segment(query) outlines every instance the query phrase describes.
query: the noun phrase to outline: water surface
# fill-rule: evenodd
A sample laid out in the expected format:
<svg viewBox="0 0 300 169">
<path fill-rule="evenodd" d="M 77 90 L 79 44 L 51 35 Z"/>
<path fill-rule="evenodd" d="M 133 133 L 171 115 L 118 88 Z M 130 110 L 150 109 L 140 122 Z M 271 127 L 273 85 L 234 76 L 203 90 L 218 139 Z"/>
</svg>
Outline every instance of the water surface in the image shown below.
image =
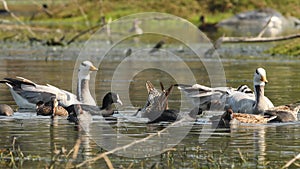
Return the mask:
<svg viewBox="0 0 300 169">
<path fill-rule="evenodd" d="M 171 149 L 160 155 L 144 158 L 131 158 L 114 155 L 108 155 L 114 167 L 122 167 L 145 168 L 155 167 L 164 168 L 261 168 L 277 168 L 282 166 L 300 152 L 300 122 L 281 124 L 253 125 L 245 125 L 234 127 L 230 130 L 224 129 L 210 129 L 206 126 L 211 124 L 207 119 L 212 115 L 208 112 L 204 117 L 200 116 L 184 139 Z M 88 137 L 84 131 L 78 131 L 74 125 L 63 118 L 56 119 L 52 124 L 49 117 L 36 116 L 34 111 L 18 112 L 12 117 L 1 117 L 0 144 L 0 149 L 12 149 L 13 138 L 16 138 L 15 147 L 19 147 L 26 157 L 22 162 L 16 164 L 21 168 L 40 168 L 53 165 L 53 158 L 63 169 L 70 158 L 64 157 L 73 147 L 78 139 L 82 140 L 78 155 L 74 163 L 79 163 L 96 155 L 104 150 L 96 144 L 95 140 L 102 139 L 111 134 L 106 130 L 108 125 L 116 132 L 132 138 L 143 138 L 164 128 L 169 124 L 145 124 L 141 122 L 137 123 L 121 117 L 122 114 L 129 115 L 134 113 L 140 107 L 144 105 L 147 95 L 144 81 L 149 80 L 159 89 L 159 80 L 167 86 L 177 82 L 173 79 L 177 78 L 156 69 L 151 69 L 140 72 L 130 80 L 121 80 L 117 82 L 120 87 L 130 83 L 129 90 L 118 90 L 122 100 L 128 92 L 130 100 L 123 100 L 125 104 L 117 107 L 120 109 L 119 122 L 106 122 L 100 117 L 96 117 L 90 131 L 98 131 L 101 137 Z M 299 102 L 300 82 L 299 60 L 264 59 L 259 57 L 254 59 L 223 58 L 222 62 L 226 76 L 227 86 L 237 86 L 245 83 L 252 88 L 253 71 L 258 67 L 266 68 L 269 82 L 265 90 L 266 95 L 277 105 Z M 44 59 L 10 59 L 5 57 L 0 60 L 0 78 L 20 76 L 27 78 L 39 84 L 51 84 L 66 90 L 72 91 L 72 78 L 75 60 L 50 60 L 46 62 Z M 96 75 L 94 94 L 100 106 L 103 95 L 111 90 L 112 77 L 122 58 L 107 60 L 98 65 L 100 69 Z M 206 85 L 210 85 L 208 76 L 205 67 L 192 59 L 186 59 L 185 61 L 195 75 L 197 82 Z M 130 68 L 134 69 L 139 67 L 138 63 L 145 64 L 158 64 L 162 67 L 171 67 L 181 72 L 181 67 L 176 67 L 177 61 L 171 61 L 165 62 L 142 59 L 134 64 Z M 6 86 L 2 84 L 0 90 L 0 103 L 10 104 L 16 110 L 17 107 Z M 175 88 L 169 102 L 171 108 L 180 108 L 180 92 Z M 103 159 L 89 165 L 92 168 L 107 168 Z M 67 150 L 64 154 L 57 157 L 56 150 L 62 150 L 62 146 Z M 108 145 L 116 140 L 100 140 Z M 215 60 L 207 58 L 206 63 L 214 64 Z M 125 150 L 133 154 L 134 148 L 129 148 Z M 3 161 L 0 167 L 6 167 L 9 165 Z M 184 131 L 179 126 L 176 131 Z M 200 140 L 208 136 L 206 141 Z M 123 69 L 124 74 L 129 70 Z"/>
</svg>

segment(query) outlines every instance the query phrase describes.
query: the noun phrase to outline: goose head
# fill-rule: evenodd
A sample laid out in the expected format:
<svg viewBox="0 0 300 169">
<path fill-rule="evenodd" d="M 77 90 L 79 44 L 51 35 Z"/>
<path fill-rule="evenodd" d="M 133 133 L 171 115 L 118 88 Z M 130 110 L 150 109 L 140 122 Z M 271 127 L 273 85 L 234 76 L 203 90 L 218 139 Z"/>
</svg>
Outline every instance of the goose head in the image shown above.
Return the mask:
<svg viewBox="0 0 300 169">
<path fill-rule="evenodd" d="M 89 80 L 90 78 L 90 74 L 92 71 L 96 71 L 99 69 L 97 68 L 89 61 L 85 61 L 81 63 L 79 67 L 78 78 L 80 79 L 84 79 Z"/>
<path fill-rule="evenodd" d="M 254 86 L 265 86 L 266 83 L 268 83 L 267 76 L 266 78 L 266 73 L 265 69 L 261 68 L 257 68 L 254 74 Z"/>
</svg>

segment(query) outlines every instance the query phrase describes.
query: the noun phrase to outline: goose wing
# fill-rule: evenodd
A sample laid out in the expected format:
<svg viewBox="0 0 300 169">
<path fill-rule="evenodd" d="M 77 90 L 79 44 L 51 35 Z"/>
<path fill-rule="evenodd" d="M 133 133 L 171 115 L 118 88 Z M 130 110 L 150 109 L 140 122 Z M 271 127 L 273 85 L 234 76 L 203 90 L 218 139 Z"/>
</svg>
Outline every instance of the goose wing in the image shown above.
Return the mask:
<svg viewBox="0 0 300 169">
<path fill-rule="evenodd" d="M 2 83 L 6 83 L 9 87 L 14 99 L 20 108 L 35 108 L 35 105 L 38 101 L 49 102 L 51 97 L 54 96 L 59 100 L 61 104 L 67 106 L 75 103 L 79 103 L 80 102 L 76 99 L 76 95 L 75 95 L 71 93 L 60 89 L 54 86 L 50 85 L 39 85 L 35 83 L 30 80 L 20 77 L 16 77 L 19 79 L 7 78 L 3 78 L 6 79 L 0 82 Z"/>
<path fill-rule="evenodd" d="M 255 101 L 255 95 L 253 94 L 248 94 L 236 91 L 237 92 L 233 92 L 232 94 L 227 97 L 226 101 L 226 105 L 228 105 L 234 111 L 232 112 L 245 113 L 252 114 L 253 112 L 253 108 L 256 102 Z"/>
<path fill-rule="evenodd" d="M 178 84 L 174 85 L 177 86 L 179 90 L 186 94 L 187 97 L 192 98 L 193 104 L 197 106 L 199 106 L 200 109 L 205 110 L 221 110 L 224 108 L 224 104 L 228 95 L 234 91 L 236 89 L 234 89 L 230 87 L 220 87 L 212 88 L 205 86 L 197 84 L 193 85 Z"/>
<path fill-rule="evenodd" d="M 200 109 L 205 110 L 223 110 L 224 106 L 224 103 L 235 108 L 232 109 L 237 110 L 246 111 L 250 111 L 253 106 L 252 106 L 255 102 L 255 98 L 253 93 L 251 89 L 246 85 L 241 85 L 237 88 L 227 87 L 219 87 L 211 88 L 203 85 L 197 84 L 191 85 L 179 84 L 175 84 L 177 85 L 179 90 L 183 91 L 187 96 L 193 99 L 193 104 L 199 106 Z M 237 112 L 239 111 L 234 111 Z"/>
<path fill-rule="evenodd" d="M 68 106 L 72 104 L 80 104 L 82 103 L 78 100 L 76 95 L 72 93 L 65 90 L 63 90 L 49 84 L 47 84 L 48 88 L 50 88 L 52 92 L 55 92 L 57 98 L 63 106 Z"/>
<path fill-rule="evenodd" d="M 229 94 L 226 100 L 226 105 L 230 107 L 231 107 L 234 112 L 242 113 L 253 114 L 254 112 L 254 107 L 256 103 L 255 96 L 254 94 L 249 93 L 245 93 L 237 91 L 233 91 L 230 95 Z M 274 107 L 272 102 L 266 97 L 264 95 L 264 97 L 263 101 L 267 108 L 268 106 L 269 108 Z"/>
</svg>

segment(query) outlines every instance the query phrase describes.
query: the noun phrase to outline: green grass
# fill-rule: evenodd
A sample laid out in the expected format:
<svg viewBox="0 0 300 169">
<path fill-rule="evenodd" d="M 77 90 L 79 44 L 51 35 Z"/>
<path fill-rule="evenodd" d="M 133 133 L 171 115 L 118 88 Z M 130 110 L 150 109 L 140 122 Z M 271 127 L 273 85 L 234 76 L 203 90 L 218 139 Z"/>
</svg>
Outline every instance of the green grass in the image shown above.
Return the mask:
<svg viewBox="0 0 300 169">
<path fill-rule="evenodd" d="M 77 32 L 88 28 L 85 18 L 82 14 L 80 8 L 84 11 L 91 26 L 98 24 L 102 15 L 107 18 L 117 19 L 124 16 L 141 12 L 160 12 L 172 14 L 188 20 L 198 26 L 199 24 L 199 15 L 205 15 L 207 23 L 216 23 L 237 13 L 250 10 L 269 7 L 277 10 L 287 16 L 294 16 L 300 18 L 300 0 L 287 0 L 283 1 L 273 0 L 180 0 L 176 1 L 168 0 L 146 0 L 142 1 L 130 0 L 71 0 L 59 1 L 59 3 L 51 3 L 45 0 L 43 1 L 39 1 L 39 4 L 48 3 L 48 9 L 53 13 L 53 17 L 48 17 L 37 4 L 32 3 L 29 1 L 26 3 L 16 1 L 8 2 L 9 8 L 19 16 L 22 20 L 27 22 L 32 21 L 36 27 L 44 27 L 52 29 L 54 34 L 56 29 L 60 29 L 67 34 L 71 32 Z M 286 52 L 293 55 L 298 55 L 299 47 L 292 44 L 288 45 L 283 45 L 284 47 L 279 46 L 267 52 L 276 53 L 280 54 Z M 0 37 L 7 37 L 8 32 L 4 30 L 0 30 Z M 26 38 L 26 34 L 19 34 L 19 38 Z M 4 16 L 5 19 L 15 20 L 9 16 Z M 40 32 L 39 36 L 44 36 L 44 34 Z M 291 50 L 286 48 L 293 46 Z M 77 1 L 79 5 L 75 3 Z"/>
<path fill-rule="evenodd" d="M 296 39 L 292 40 L 286 41 L 280 43 L 274 47 L 266 51 L 265 52 L 274 56 L 289 55 L 287 56 L 299 57 L 300 55 L 300 39 Z"/>
<path fill-rule="evenodd" d="M 199 15 L 205 15 L 207 18 L 207 22 L 214 23 L 234 15 L 235 14 L 243 11 L 267 7 L 274 8 L 285 15 L 290 16 L 300 17 L 300 1 L 296 0 L 287 0 L 283 1 L 271 0 L 225 0 L 221 1 L 209 0 L 180 0 L 176 1 L 168 0 L 147 0 L 143 1 L 127 0 L 88 0 L 90 1 L 82 0 L 77 0 L 80 6 L 87 15 L 89 20 L 94 24 L 99 21 L 100 17 L 103 15 L 107 17 L 112 17 L 112 19 L 117 19 L 123 16 L 140 12 L 161 12 L 173 14 L 177 16 L 185 18 L 193 23 L 198 24 Z M 84 20 L 78 6 L 74 0 L 67 0 L 62 3 L 49 3 L 48 8 L 54 14 L 52 18 L 50 18 L 44 13 L 41 10 L 36 4 L 30 3 L 9 3 L 10 8 L 15 11 L 26 11 L 28 16 L 23 17 L 25 20 L 31 17 L 30 13 L 36 13 L 34 20 L 64 21 L 73 21 Z"/>
</svg>

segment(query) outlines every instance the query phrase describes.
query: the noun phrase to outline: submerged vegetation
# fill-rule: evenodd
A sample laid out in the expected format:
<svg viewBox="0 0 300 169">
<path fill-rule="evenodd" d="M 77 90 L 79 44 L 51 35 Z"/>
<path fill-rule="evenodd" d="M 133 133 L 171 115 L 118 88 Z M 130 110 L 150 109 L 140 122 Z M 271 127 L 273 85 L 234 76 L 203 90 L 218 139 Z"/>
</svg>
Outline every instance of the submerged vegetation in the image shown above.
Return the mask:
<svg viewBox="0 0 300 169">
<path fill-rule="evenodd" d="M 228 145 L 221 145 L 225 143 L 220 142 L 220 146 L 214 150 L 208 150 L 204 149 L 200 146 L 196 146 L 195 149 L 189 149 L 184 145 L 180 144 L 173 148 L 166 150 L 158 157 L 159 161 L 152 161 L 148 158 L 137 160 L 128 161 L 119 166 L 115 166 L 114 162 L 120 163 L 120 161 L 125 161 L 124 157 L 119 157 L 111 153 L 115 150 L 109 151 L 102 151 L 90 154 L 90 158 L 85 160 L 80 157 L 84 150 L 82 147 L 82 140 L 78 138 L 73 148 L 67 150 L 65 146 L 58 146 L 54 145 L 54 148 L 50 158 L 28 155 L 22 151 L 15 138 L 14 137 L 11 147 L 0 151 L 0 168 L 27 168 L 28 164 L 25 163 L 31 162 L 30 167 L 34 163 L 36 167 L 48 169 L 61 168 L 100 168 L 129 168 L 196 168 L 241 168 L 239 167 L 253 168 L 253 156 L 243 152 L 242 148 L 238 148 L 234 151 L 237 155 L 233 157 L 228 156 L 227 153 Z M 272 163 L 266 160 L 260 162 L 259 158 L 256 167 L 271 168 L 285 168 L 299 166 L 298 161 L 300 158 L 300 154 L 288 161 L 281 161 L 278 163 Z M 125 146 L 115 148 L 118 149 L 123 149 L 131 147 L 125 144 Z M 138 140 L 135 142 L 145 141 L 145 137 L 144 139 Z M 134 142 L 130 145 L 135 146 Z"/>
</svg>

